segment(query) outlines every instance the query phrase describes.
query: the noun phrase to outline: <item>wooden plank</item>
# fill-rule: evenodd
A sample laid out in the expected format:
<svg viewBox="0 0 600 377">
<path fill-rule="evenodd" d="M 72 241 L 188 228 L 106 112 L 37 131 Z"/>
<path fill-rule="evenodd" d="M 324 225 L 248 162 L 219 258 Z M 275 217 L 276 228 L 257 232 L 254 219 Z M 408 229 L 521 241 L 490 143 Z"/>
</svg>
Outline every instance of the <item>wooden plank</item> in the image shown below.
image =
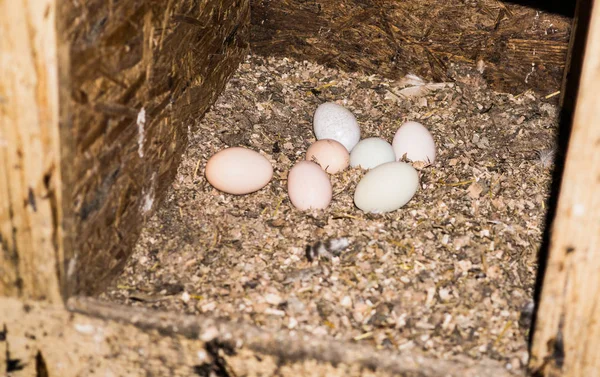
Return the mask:
<svg viewBox="0 0 600 377">
<path fill-rule="evenodd" d="M 55 26 L 56 0 L 16 0 L 0 2 L 0 220 L 0 296 L 5 295 L 21 296 L 26 298 L 45 299 L 56 302 L 61 300 L 57 260 L 63 252 L 62 231 L 62 190 L 60 153 L 57 32 Z"/>
<path fill-rule="evenodd" d="M 64 308 L 37 303 L 23 303 L 13 299 L 0 298 L 0 370 L 8 364 L 21 366 L 21 370 L 12 370 L 11 377 L 34 376 L 62 377 L 79 376 L 262 376 L 266 377 L 325 376 L 345 376 L 464 377 L 508 377 L 513 376 L 496 361 L 464 359 L 460 362 L 430 359 L 417 354 L 398 354 L 322 338 L 315 338 L 299 332 L 270 332 L 251 326 L 203 317 L 187 316 L 118 306 L 87 299 L 72 298 L 67 305 L 76 313 L 69 313 Z M 35 374 L 36 369 L 43 369 L 48 374 Z"/>
<path fill-rule="evenodd" d="M 600 214 L 600 122 L 600 100 L 597 93 L 600 74 L 600 3 L 583 1 L 592 8 L 587 40 L 568 149 L 558 202 L 550 236 L 549 252 L 531 350 L 530 366 L 535 376 L 561 376 L 568 377 L 596 375 L 600 367 L 600 300 L 598 294 L 600 290 Z M 586 8 L 579 11 L 586 12 L 591 11 Z"/>
<path fill-rule="evenodd" d="M 515 93 L 532 89 L 545 95 L 560 89 L 570 30 L 570 18 L 496 0 L 484 0 L 473 2 L 450 2 L 439 0 L 406 1 L 386 0 L 320 0 L 316 1 L 284 0 L 279 1 L 253 0 L 251 48 L 258 53 L 266 55 L 281 55 L 303 60 L 310 60 L 345 70 L 379 74 L 396 79 L 410 72 L 435 81 L 459 80 L 468 74 L 481 74 L 493 89 Z"/>
<path fill-rule="evenodd" d="M 120 271 L 132 251 L 142 225 L 160 203 L 165 192 L 174 178 L 190 132 L 221 91 L 247 52 L 249 13 L 249 0 L 136 0 L 116 1 L 93 0 L 80 2 L 61 1 L 59 25 L 70 59 L 70 69 L 62 81 L 68 84 L 69 92 L 64 107 L 69 109 L 65 125 L 73 139 L 64 161 L 69 173 L 65 196 L 71 206 L 65 210 L 72 215 L 73 253 L 65 256 L 64 268 L 67 272 L 67 294 L 91 294 L 100 290 Z"/>
</svg>

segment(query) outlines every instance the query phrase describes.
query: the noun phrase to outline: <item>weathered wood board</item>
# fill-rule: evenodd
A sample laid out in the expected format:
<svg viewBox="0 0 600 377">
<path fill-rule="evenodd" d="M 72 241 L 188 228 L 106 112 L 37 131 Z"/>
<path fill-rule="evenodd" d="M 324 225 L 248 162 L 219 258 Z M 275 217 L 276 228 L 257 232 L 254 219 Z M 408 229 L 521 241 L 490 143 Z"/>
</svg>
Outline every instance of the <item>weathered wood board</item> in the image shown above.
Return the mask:
<svg viewBox="0 0 600 377">
<path fill-rule="evenodd" d="M 210 318 L 188 316 L 123 307 L 87 299 L 72 298 L 67 306 L 78 313 L 69 313 L 62 308 L 33 302 L 25 303 L 9 298 L 0 298 L 0 370 L 7 367 L 11 377 L 40 376 L 54 377 L 85 376 L 271 376 L 292 377 L 301 376 L 326 376 L 483 377 L 508 377 L 513 375 L 497 362 L 489 360 L 464 360 L 460 362 L 429 359 L 415 354 L 400 355 L 357 345 L 338 342 L 327 339 L 319 339 L 296 332 L 273 333 L 247 325 L 231 323 Z"/>
<path fill-rule="evenodd" d="M 55 21 L 57 9 L 54 0 L 0 1 L 0 295 L 10 295 L 23 296 L 34 299 L 61 300 L 59 274 L 60 267 L 56 262 L 64 255 L 63 232 L 61 224 L 63 200 L 62 193 L 61 138 L 59 130 L 59 82 L 58 77 L 59 55 Z"/>
<path fill-rule="evenodd" d="M 290 0 L 273 1 L 267 0 L 254 0 L 252 4 L 252 49 L 264 55 L 278 54 L 304 60 L 311 60 L 348 70 L 359 70 L 395 78 L 411 73 L 438 81 L 446 81 L 455 78 L 453 71 L 457 65 L 480 70 L 493 89 L 515 93 L 531 89 L 547 95 L 559 90 L 568 46 L 570 22 L 567 17 L 546 13 L 535 9 L 494 0 L 485 0 L 473 2 L 450 2 L 435 0 L 416 1 L 376 0 L 318 0 L 312 1 Z"/>
</svg>

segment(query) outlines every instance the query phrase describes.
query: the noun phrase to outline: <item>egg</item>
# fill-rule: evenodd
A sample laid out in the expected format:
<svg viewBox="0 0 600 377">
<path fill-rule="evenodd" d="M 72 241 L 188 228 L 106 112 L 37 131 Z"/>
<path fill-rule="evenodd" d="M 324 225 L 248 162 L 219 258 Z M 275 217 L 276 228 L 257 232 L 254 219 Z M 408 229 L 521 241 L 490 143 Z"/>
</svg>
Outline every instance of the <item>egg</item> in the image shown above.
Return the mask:
<svg viewBox="0 0 600 377">
<path fill-rule="evenodd" d="M 306 155 L 306 160 L 314 162 L 321 166 L 322 169 L 328 173 L 335 174 L 347 168 L 350 162 L 350 156 L 347 150 L 343 145 L 336 141 L 331 139 L 324 139 L 314 142 L 308 149 Z"/>
<path fill-rule="evenodd" d="M 361 140 L 352 150 L 350 157 L 350 166 L 355 167 L 360 167 L 364 169 L 370 169 L 387 162 L 391 162 L 397 160 L 392 146 L 386 141 L 380 138 L 373 137 Z"/>
<path fill-rule="evenodd" d="M 316 163 L 309 161 L 301 161 L 292 167 L 288 174 L 288 194 L 293 206 L 300 210 L 317 209 L 323 209 L 328 206 L 332 198 L 332 186 L 330 182 L 328 174 Z"/>
<path fill-rule="evenodd" d="M 402 159 L 405 154 L 410 161 L 422 161 L 428 163 L 432 163 L 435 161 L 436 153 L 436 149 L 434 140 L 431 134 L 426 127 L 419 123 L 414 121 L 410 121 L 405 123 L 397 130 L 392 143 L 393 148 L 398 160 Z"/>
<path fill-rule="evenodd" d="M 354 195 L 354 202 L 357 207 L 365 212 L 380 213 L 390 212 L 400 208 L 410 201 L 418 189 L 419 183 L 419 179 L 418 174 L 414 167 L 407 163 L 394 161 L 380 165 L 367 172 L 357 185 Z"/>
<path fill-rule="evenodd" d="M 256 191 L 267 185 L 272 178 L 273 174 L 273 168 L 270 162 L 258 152 L 246 148 L 238 147 L 232 147 L 220 151 L 212 156 L 206 164 L 205 175 L 209 183 L 217 189 L 226 193 L 240 195 L 251 193 Z"/>
<path fill-rule="evenodd" d="M 327 102 L 320 105 L 316 110 L 314 114 L 313 123 L 315 136 L 318 140 L 325 139 L 333 139 L 344 145 L 349 153 L 355 145 L 360 141 L 360 128 L 354 115 L 349 110 L 342 106 L 331 102 Z"/>
</svg>

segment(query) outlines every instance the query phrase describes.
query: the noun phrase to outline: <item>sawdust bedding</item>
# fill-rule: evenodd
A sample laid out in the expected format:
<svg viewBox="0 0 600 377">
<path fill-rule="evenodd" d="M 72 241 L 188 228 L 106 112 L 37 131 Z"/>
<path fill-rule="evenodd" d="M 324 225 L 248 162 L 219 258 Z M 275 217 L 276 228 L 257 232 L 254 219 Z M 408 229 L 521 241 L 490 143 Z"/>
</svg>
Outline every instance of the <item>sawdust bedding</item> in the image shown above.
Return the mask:
<svg viewBox="0 0 600 377">
<path fill-rule="evenodd" d="M 414 88 L 414 79 L 393 81 L 377 76 L 343 72 L 310 63 L 281 58 L 248 56 L 208 114 L 193 127 L 188 149 L 164 204 L 149 221 L 123 275 L 101 297 L 106 300 L 192 314 L 204 313 L 233 320 L 242 320 L 269 329 L 291 329 L 371 345 L 378 348 L 424 352 L 432 357 L 451 358 L 456 355 L 503 360 L 509 368 L 522 368 L 527 359 L 526 347 L 537 253 L 541 238 L 552 163 L 552 148 L 557 126 L 557 108 L 548 99 L 528 92 L 512 95 L 491 92 L 478 72 L 451 68 L 455 83 Z M 404 208 L 389 214 L 364 214 L 353 205 L 353 189 L 363 172 L 354 168 L 332 177 L 335 197 L 329 209 L 304 213 L 293 209 L 286 194 L 286 173 L 314 140 L 311 114 L 323 101 L 335 101 L 353 110 L 362 128 L 362 137 L 379 136 L 390 141 L 399 125 L 406 120 L 419 120 L 432 131 L 440 154 L 434 165 L 420 169 L 421 188 Z M 244 146 L 261 152 L 272 161 L 275 171 L 273 181 L 259 192 L 242 197 L 220 194 L 205 181 L 203 168 L 209 156 L 228 146 Z M 320 242 L 321 256 L 312 262 L 307 259 L 307 246 Z M 332 254 L 326 251 L 330 239 L 349 246 Z"/>
</svg>

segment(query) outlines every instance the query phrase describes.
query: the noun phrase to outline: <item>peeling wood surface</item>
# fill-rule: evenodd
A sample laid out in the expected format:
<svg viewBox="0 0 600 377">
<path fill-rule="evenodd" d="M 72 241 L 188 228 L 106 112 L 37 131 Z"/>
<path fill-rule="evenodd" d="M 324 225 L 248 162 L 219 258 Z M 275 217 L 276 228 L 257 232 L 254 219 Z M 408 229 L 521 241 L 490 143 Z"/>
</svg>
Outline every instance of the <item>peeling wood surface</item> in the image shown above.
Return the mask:
<svg viewBox="0 0 600 377">
<path fill-rule="evenodd" d="M 159 375 L 182 376 L 186 375 L 249 376 L 415 376 L 507 377 L 512 375 L 495 362 L 466 360 L 459 362 L 428 359 L 417 355 L 377 352 L 370 348 L 323 339 L 316 339 L 300 333 L 288 332 L 271 333 L 254 327 L 202 317 L 184 316 L 169 313 L 140 310 L 78 298 L 71 299 L 68 305 L 75 313 L 69 313 L 62 308 L 38 303 L 23 303 L 14 299 L 0 298 L 0 369 L 9 366 L 12 377 L 39 376 L 36 371 L 43 368 L 49 377 L 60 376 L 136 376 Z"/>
<path fill-rule="evenodd" d="M 54 0 L 15 0 L 0 2 L 0 201 L 0 295 L 19 296 L 32 299 L 45 299 L 56 302 L 61 302 L 58 260 L 63 254 L 62 231 L 62 207 L 59 119 L 57 32 L 55 26 L 56 9 Z"/>
<path fill-rule="evenodd" d="M 174 177 L 190 131 L 219 94 L 247 51 L 249 12 L 249 0 L 227 0 L 109 1 L 93 0 L 84 2 L 61 2 L 59 26 L 70 57 L 70 71 L 61 78 L 70 88 L 67 102 L 60 105 L 69 109 L 63 128 L 69 129 L 73 142 L 64 163 L 69 172 L 69 182 L 65 187 L 74 238 L 73 254 L 66 257 L 64 265 L 67 272 L 67 294 L 90 294 L 98 291 L 119 272 L 132 250 L 144 220 L 153 212 Z"/>
<path fill-rule="evenodd" d="M 561 376 L 568 377 L 597 375 L 600 365 L 600 309 L 598 293 L 600 289 L 600 260 L 597 255 L 600 245 L 600 150 L 600 117 L 598 110 L 600 103 L 597 93 L 600 62 L 600 5 L 596 2 L 592 9 L 579 88 L 558 205 L 552 226 L 548 259 L 541 296 L 531 352 L 531 367 L 536 376 Z"/>
<path fill-rule="evenodd" d="M 559 90 L 568 46 L 570 23 L 567 17 L 550 14 L 534 9 L 493 0 L 470 2 L 448 2 L 436 0 L 417 1 L 373 0 L 318 0 L 314 1 L 284 0 L 280 1 L 254 0 L 252 12 L 252 48 L 261 54 L 290 56 L 313 61 L 346 70 L 380 74 L 397 79 L 407 73 L 414 73 L 429 79 L 445 81 L 452 77 L 451 69 L 454 64 L 483 69 L 485 78 L 493 89 L 517 94 L 530 88 L 545 95 Z"/>
</svg>

